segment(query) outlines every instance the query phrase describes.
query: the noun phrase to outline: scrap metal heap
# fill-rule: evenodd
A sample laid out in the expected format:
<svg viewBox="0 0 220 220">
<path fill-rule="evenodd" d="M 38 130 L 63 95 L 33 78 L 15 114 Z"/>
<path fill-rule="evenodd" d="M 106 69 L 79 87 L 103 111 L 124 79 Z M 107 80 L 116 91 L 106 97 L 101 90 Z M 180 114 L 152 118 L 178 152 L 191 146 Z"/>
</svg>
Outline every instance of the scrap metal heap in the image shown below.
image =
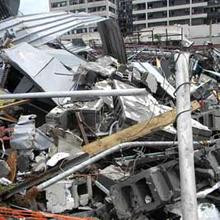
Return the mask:
<svg viewBox="0 0 220 220">
<path fill-rule="evenodd" d="M 178 50 L 156 51 L 145 49 L 135 52 L 127 58 L 123 41 L 118 28 L 114 22 L 100 17 L 83 14 L 74 14 L 62 12 L 16 17 L 1 21 L 0 82 L 1 86 L 0 105 L 0 137 L 1 143 L 0 158 L 0 193 L 1 205 L 0 212 L 0 218 L 6 216 L 6 212 L 11 213 L 11 217 L 27 217 L 20 211 L 13 209 L 29 210 L 33 216 L 41 210 L 41 219 L 51 218 L 56 219 L 103 219 L 160 220 L 181 218 L 179 161 L 176 122 L 177 117 L 175 108 L 176 102 L 175 73 L 176 57 L 184 51 L 190 54 L 189 68 L 191 93 L 194 157 L 199 219 L 205 219 L 206 214 L 211 219 L 220 219 L 219 205 L 220 167 L 220 96 L 219 92 L 220 70 L 220 50 L 209 46 L 206 51 L 196 51 L 190 48 L 182 48 Z M 104 50 L 103 56 L 90 58 L 88 47 L 75 50 L 73 44 L 56 40 L 66 32 L 86 24 L 98 23 Z M 140 62 L 138 57 L 140 53 L 144 54 Z M 60 215 L 47 214 L 55 213 Z"/>
</svg>

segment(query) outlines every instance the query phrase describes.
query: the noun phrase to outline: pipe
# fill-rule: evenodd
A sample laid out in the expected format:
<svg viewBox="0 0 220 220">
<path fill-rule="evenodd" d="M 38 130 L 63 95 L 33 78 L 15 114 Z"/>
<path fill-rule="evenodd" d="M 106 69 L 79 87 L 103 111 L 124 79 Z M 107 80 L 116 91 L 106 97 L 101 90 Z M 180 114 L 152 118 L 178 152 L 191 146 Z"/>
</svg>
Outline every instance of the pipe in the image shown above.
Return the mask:
<svg viewBox="0 0 220 220">
<path fill-rule="evenodd" d="M 215 185 L 210 188 L 204 190 L 197 193 L 197 198 L 205 198 L 207 195 L 220 188 L 220 182 L 217 182 Z"/>
<path fill-rule="evenodd" d="M 114 126 L 116 126 L 117 124 L 116 130 L 118 130 L 119 124 L 118 126 L 119 122 L 120 121 L 116 121 L 112 123 L 109 130 L 109 135 L 113 135 L 112 134 Z"/>
<path fill-rule="evenodd" d="M 39 191 L 44 189 L 51 185 L 52 185 L 61 180 L 69 176 L 75 172 L 77 172 L 86 167 L 113 153 L 125 148 L 129 148 L 146 146 L 171 146 L 179 144 L 175 141 L 166 141 L 168 142 L 162 141 L 138 141 L 136 142 L 129 142 L 120 144 L 113 147 L 107 150 L 102 152 L 99 154 L 95 156 L 94 156 L 78 165 L 74 166 L 68 170 L 67 170 L 56 176 L 50 179 L 45 182 L 38 185 L 37 188 Z M 217 140 L 212 140 L 211 141 L 193 142 L 197 145 L 203 144 L 212 144 L 216 143 Z"/>
<path fill-rule="evenodd" d="M 220 78 L 220 73 L 213 71 L 205 69 L 203 69 L 203 71 L 208 73 L 212 74 L 212 75 Z"/>
<path fill-rule="evenodd" d="M 181 194 L 181 200 L 182 212 L 183 220 L 198 220 L 197 202 L 196 195 L 195 171 L 194 164 L 194 157 L 193 140 L 192 133 L 191 110 L 190 95 L 189 72 L 189 53 L 183 52 L 175 55 L 176 60 L 176 95 L 177 117 L 177 126 L 178 144 L 179 158 L 180 172 Z"/>
<path fill-rule="evenodd" d="M 95 183 L 96 186 L 105 193 L 108 195 L 106 196 L 110 196 L 110 192 L 109 191 L 106 187 L 96 180 Z"/>
<path fill-rule="evenodd" d="M 10 94 L 0 95 L 0 99 L 26 99 L 45 98 L 51 98 L 70 97 L 78 98 L 81 97 L 91 97 L 98 96 L 96 97 L 105 96 L 127 96 L 142 95 L 146 95 L 147 93 L 148 92 L 144 89 L 115 89 L 113 90 L 86 90 L 66 91 L 46 92 L 26 93 L 22 93 Z"/>
</svg>

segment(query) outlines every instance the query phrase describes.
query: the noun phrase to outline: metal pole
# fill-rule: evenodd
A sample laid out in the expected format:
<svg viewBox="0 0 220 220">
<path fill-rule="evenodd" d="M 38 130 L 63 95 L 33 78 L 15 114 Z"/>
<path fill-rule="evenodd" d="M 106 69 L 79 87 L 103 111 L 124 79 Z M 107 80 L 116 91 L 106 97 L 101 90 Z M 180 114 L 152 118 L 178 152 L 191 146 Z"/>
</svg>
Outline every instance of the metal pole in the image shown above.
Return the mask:
<svg viewBox="0 0 220 220">
<path fill-rule="evenodd" d="M 148 92 L 144 89 L 116 89 L 112 90 L 84 90 L 68 91 L 44 92 L 28 93 L 24 93 L 8 94 L 0 95 L 0 99 L 26 99 L 45 98 L 51 98 L 70 97 L 78 97 L 76 98 L 83 97 L 93 97 L 98 96 L 96 97 L 105 96 L 125 96 L 142 95 L 146 95 L 147 93 Z"/>
<path fill-rule="evenodd" d="M 141 141 L 140 143 L 136 142 L 136 143 L 131 142 L 129 143 L 123 143 L 115 146 L 105 151 L 104 151 L 97 155 L 92 157 L 89 159 L 85 161 L 80 164 L 73 167 L 68 170 L 65 171 L 60 174 L 37 186 L 37 188 L 39 191 L 44 189 L 53 184 L 65 178 L 89 165 L 90 165 L 111 154 L 118 151 L 123 148 L 134 146 L 143 146 L 143 144 Z"/>
<path fill-rule="evenodd" d="M 168 32 L 167 27 L 165 31 L 166 33 L 166 47 L 168 44 Z"/>
<path fill-rule="evenodd" d="M 189 75 L 189 53 L 183 53 L 175 55 L 176 60 L 176 85 L 177 91 L 176 90 L 177 119 L 177 129 L 178 141 L 179 159 L 180 169 L 181 191 L 181 198 L 182 208 L 183 220 L 198 220 L 197 204 L 196 193 L 195 172 L 194 165 L 194 160 L 193 139 L 192 135 L 191 112 L 190 94 Z"/>
<path fill-rule="evenodd" d="M 128 142 L 117 145 L 105 151 L 104 151 L 97 155 L 92 157 L 89 159 L 85 161 L 80 164 L 73 167 L 68 170 L 65 171 L 60 174 L 37 186 L 38 191 L 39 190 L 42 190 L 69 176 L 75 172 L 77 172 L 86 167 L 113 153 L 119 151 L 120 149 L 136 147 L 149 146 L 171 146 L 176 145 L 179 143 L 175 141 L 139 141 L 136 142 Z M 194 142 L 195 145 L 213 144 L 217 142 L 219 140 L 210 140 L 208 141 Z"/>
<path fill-rule="evenodd" d="M 203 72 L 207 72 L 213 75 L 214 76 L 216 76 L 220 78 L 220 73 L 213 71 L 205 69 L 203 69 Z"/>
<path fill-rule="evenodd" d="M 209 30 L 209 40 L 212 44 L 212 19 L 210 19 Z"/>
</svg>

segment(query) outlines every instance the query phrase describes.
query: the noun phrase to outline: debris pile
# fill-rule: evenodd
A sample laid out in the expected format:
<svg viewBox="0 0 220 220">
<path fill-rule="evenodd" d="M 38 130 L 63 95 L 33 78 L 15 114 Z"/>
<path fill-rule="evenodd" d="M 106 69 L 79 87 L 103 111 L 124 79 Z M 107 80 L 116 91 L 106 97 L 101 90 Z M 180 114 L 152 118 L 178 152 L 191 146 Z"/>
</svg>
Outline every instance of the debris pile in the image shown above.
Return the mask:
<svg viewBox="0 0 220 220">
<path fill-rule="evenodd" d="M 0 193 L 1 205 L 0 216 L 5 216 L 5 212 L 21 217 L 27 208 L 33 216 L 41 211 L 41 217 L 57 219 L 81 219 L 120 219 L 145 220 L 180 219 L 182 215 L 181 208 L 180 167 L 179 163 L 177 121 L 180 114 L 176 114 L 176 94 L 182 85 L 178 86 L 176 77 L 177 65 L 181 56 L 189 56 L 187 68 L 180 62 L 180 68 L 189 73 L 189 81 L 183 84 L 190 88 L 191 108 L 184 111 L 192 112 L 192 123 L 195 172 L 199 219 L 204 219 L 208 215 L 210 219 L 220 219 L 219 207 L 220 165 L 220 95 L 219 91 L 220 69 L 220 50 L 210 46 L 204 51 L 197 51 L 191 48 L 156 52 L 148 50 L 134 51 L 131 57 L 127 57 L 121 36 L 116 25 L 101 17 L 82 14 L 77 15 L 61 12 L 42 15 L 19 16 L 1 21 L 0 82 L 1 86 L 0 105 L 1 114 L 0 119 L 1 148 L 0 153 Z M 70 44 L 57 39 L 63 34 L 82 25 L 87 25 L 93 22 L 99 22 L 98 27 L 103 41 L 104 55 L 91 58 L 87 47 L 83 56 L 72 52 Z"/>
</svg>

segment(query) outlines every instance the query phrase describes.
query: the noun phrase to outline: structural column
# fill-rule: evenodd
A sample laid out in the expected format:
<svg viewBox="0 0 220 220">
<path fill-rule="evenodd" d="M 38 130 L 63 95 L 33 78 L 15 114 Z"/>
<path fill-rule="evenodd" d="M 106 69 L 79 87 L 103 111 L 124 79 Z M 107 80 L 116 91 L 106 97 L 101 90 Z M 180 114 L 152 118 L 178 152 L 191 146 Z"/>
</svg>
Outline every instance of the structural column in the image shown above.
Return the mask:
<svg viewBox="0 0 220 220">
<path fill-rule="evenodd" d="M 179 154 L 180 173 L 181 187 L 181 200 L 182 208 L 183 220 L 198 220 L 197 207 L 196 190 L 195 177 L 194 160 L 193 139 L 192 134 L 191 111 L 190 95 L 189 72 L 189 53 L 183 53 L 175 55 L 176 63 L 176 84 L 177 92 L 176 90 L 177 120 L 178 146 Z"/>
</svg>

